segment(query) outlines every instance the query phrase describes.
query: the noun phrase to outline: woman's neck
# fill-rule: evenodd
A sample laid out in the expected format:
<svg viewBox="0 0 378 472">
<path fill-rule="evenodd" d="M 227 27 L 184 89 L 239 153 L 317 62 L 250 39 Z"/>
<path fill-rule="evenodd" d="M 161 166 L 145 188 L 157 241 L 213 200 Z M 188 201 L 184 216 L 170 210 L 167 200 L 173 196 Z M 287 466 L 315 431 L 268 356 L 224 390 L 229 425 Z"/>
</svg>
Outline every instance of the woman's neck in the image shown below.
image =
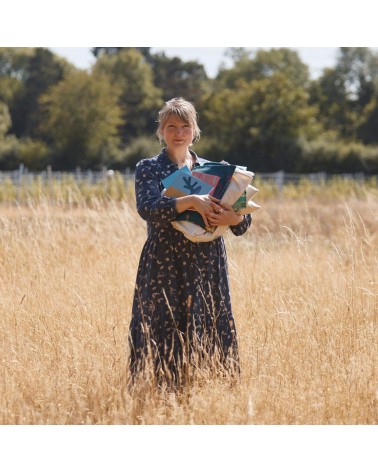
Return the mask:
<svg viewBox="0 0 378 472">
<path fill-rule="evenodd" d="M 187 149 L 181 151 L 175 150 L 174 151 L 168 148 L 166 149 L 167 153 L 170 159 L 174 162 L 180 167 L 187 165 L 192 162 L 192 156 L 188 148 L 185 148 Z"/>
</svg>

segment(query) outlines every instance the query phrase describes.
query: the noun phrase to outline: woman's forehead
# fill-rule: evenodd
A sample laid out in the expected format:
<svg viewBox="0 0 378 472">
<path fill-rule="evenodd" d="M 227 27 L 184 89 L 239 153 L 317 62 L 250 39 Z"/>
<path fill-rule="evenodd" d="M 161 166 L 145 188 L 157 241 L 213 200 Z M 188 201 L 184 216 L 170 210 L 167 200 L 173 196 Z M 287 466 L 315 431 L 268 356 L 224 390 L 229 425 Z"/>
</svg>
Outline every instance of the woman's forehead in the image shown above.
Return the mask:
<svg viewBox="0 0 378 472">
<path fill-rule="evenodd" d="M 175 124 L 179 125 L 183 124 L 187 124 L 188 122 L 183 119 L 175 114 L 170 114 L 167 118 L 165 124 Z"/>
</svg>

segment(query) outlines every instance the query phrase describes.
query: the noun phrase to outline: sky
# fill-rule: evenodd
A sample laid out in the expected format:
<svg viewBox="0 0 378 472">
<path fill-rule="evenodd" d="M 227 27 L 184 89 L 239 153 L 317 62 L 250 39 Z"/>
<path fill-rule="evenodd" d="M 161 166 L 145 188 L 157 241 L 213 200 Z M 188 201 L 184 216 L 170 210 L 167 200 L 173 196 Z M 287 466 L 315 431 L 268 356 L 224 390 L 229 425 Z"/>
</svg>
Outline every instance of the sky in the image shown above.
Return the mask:
<svg viewBox="0 0 378 472">
<path fill-rule="evenodd" d="M 224 55 L 227 48 L 223 47 L 152 47 L 152 52 L 164 51 L 167 56 L 179 56 L 183 61 L 195 60 L 204 65 L 206 71 L 209 77 L 215 77 L 222 62 L 227 66 L 231 64 L 230 59 Z M 309 66 L 311 77 L 316 78 L 321 74 L 323 69 L 327 67 L 331 67 L 335 64 L 338 48 L 334 47 L 294 47 L 290 49 L 297 50 L 303 62 Z M 95 61 L 95 59 L 89 48 L 81 47 L 52 47 L 51 50 L 67 59 L 77 67 L 85 69 L 89 68 Z"/>
</svg>

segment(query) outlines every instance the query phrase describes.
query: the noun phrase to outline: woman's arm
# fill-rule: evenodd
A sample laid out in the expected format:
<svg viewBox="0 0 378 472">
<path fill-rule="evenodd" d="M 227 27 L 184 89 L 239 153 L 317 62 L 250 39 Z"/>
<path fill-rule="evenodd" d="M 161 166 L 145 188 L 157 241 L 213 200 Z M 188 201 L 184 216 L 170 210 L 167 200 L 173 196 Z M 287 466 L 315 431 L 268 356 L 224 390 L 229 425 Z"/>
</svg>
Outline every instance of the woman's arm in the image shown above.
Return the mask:
<svg viewBox="0 0 378 472">
<path fill-rule="evenodd" d="M 144 159 L 137 164 L 135 172 L 135 183 L 136 207 L 139 214 L 145 221 L 169 221 L 174 219 L 178 214 L 174 198 L 165 197 L 161 195 L 159 184 L 159 177 L 156 172 L 154 172 L 153 167 L 148 159 Z"/>
<path fill-rule="evenodd" d="M 244 234 L 248 229 L 251 226 L 252 220 L 251 214 L 247 214 L 245 215 L 239 215 L 243 218 L 242 220 L 239 224 L 235 225 L 230 225 L 230 229 L 235 236 L 240 236 Z"/>
</svg>

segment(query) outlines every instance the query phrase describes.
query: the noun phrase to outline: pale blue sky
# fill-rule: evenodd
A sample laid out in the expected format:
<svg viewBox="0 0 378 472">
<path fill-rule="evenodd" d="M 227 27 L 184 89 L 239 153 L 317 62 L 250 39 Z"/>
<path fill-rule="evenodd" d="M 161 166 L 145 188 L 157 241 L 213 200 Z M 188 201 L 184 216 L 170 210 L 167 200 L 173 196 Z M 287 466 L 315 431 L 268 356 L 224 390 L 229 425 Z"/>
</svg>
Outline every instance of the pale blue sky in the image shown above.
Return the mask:
<svg viewBox="0 0 378 472">
<path fill-rule="evenodd" d="M 229 59 L 223 55 L 226 49 L 223 47 L 167 47 L 164 48 L 161 47 L 157 48 L 153 48 L 153 51 L 159 51 L 164 50 L 168 56 L 176 56 L 180 57 L 184 60 L 197 60 L 204 65 L 207 73 L 211 77 L 215 76 L 221 63 L 230 64 Z M 325 67 L 331 67 L 335 64 L 338 48 L 334 47 L 299 47 L 297 48 L 290 48 L 297 50 L 303 62 L 309 66 L 312 78 L 317 78 Z M 81 47 L 55 47 L 49 49 L 66 58 L 79 68 L 88 68 L 94 62 L 94 58 L 89 48 Z"/>
</svg>

